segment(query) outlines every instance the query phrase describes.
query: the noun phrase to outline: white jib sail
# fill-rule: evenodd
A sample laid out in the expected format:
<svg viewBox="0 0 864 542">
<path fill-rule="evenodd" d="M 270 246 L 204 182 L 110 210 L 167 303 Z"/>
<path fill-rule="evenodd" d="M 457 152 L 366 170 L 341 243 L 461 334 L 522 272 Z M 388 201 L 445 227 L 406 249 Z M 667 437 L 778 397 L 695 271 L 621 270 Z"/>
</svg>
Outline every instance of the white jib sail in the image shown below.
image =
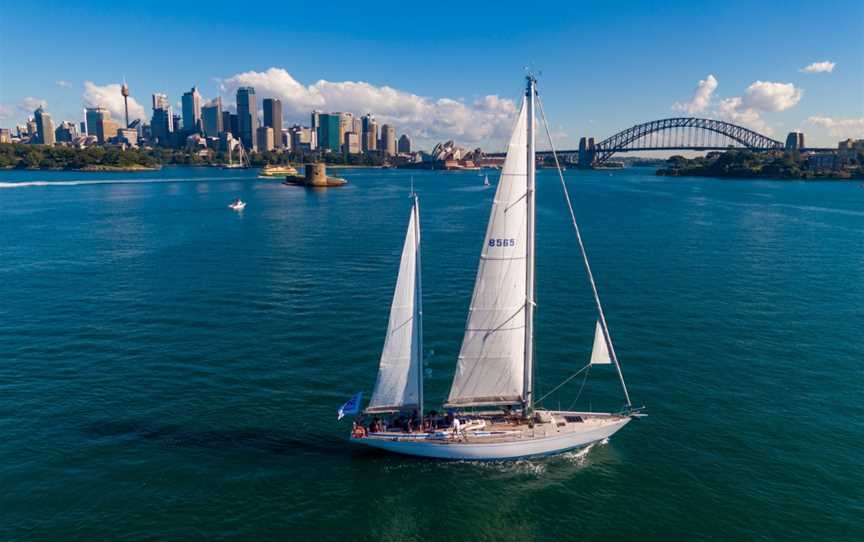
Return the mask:
<svg viewBox="0 0 864 542">
<path fill-rule="evenodd" d="M 527 163 L 526 104 L 523 102 L 508 148 L 507 154 L 495 195 L 481 255 L 462 345 L 447 405 L 454 406 L 469 406 L 518 403 L 522 400 L 524 374 L 525 340 L 527 192 Z"/>
<path fill-rule="evenodd" d="M 418 371 L 422 370 L 419 347 L 420 335 L 420 326 L 417 280 L 417 253 L 419 249 L 419 221 L 416 204 L 412 210 L 404 243 L 396 286 L 392 302 L 387 332 L 380 360 L 378 376 L 367 412 L 386 412 L 418 408 L 420 399 L 420 387 Z"/>
<path fill-rule="evenodd" d="M 590 361 L 591 364 L 611 364 L 611 359 L 605 338 L 599 321 L 596 322 L 595 334 Z"/>
</svg>

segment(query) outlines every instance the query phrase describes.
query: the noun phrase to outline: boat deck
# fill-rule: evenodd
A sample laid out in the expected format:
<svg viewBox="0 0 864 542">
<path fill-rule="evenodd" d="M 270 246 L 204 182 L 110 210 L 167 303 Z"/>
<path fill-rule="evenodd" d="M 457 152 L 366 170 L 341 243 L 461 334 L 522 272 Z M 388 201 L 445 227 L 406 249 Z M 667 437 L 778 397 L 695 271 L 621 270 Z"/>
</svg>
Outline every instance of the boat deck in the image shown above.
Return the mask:
<svg viewBox="0 0 864 542">
<path fill-rule="evenodd" d="M 566 412 L 550 413 L 547 420 L 531 424 L 521 419 L 509 420 L 501 416 L 480 416 L 460 417 L 464 422 L 458 432 L 451 428 L 441 428 L 430 431 L 386 431 L 370 433 L 361 439 L 381 439 L 400 442 L 413 442 L 422 441 L 446 444 L 463 443 L 504 443 L 545 438 L 576 433 L 591 432 L 606 426 L 620 423 L 624 416 L 601 414 Z"/>
</svg>

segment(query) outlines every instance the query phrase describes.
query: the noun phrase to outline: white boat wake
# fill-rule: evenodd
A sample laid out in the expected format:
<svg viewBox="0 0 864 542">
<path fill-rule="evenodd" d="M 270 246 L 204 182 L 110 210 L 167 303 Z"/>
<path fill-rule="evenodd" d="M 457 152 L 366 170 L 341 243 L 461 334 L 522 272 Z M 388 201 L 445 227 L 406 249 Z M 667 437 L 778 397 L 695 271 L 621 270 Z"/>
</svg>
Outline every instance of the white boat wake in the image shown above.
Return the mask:
<svg viewBox="0 0 864 542">
<path fill-rule="evenodd" d="M 33 181 L 11 182 L 0 182 L 0 189 L 53 186 L 70 186 L 93 185 L 120 184 L 140 184 L 185 183 L 219 181 L 258 180 L 253 177 L 241 177 L 209 177 L 177 179 L 165 178 L 135 179 L 118 179 L 54 181 L 49 180 Z"/>
</svg>

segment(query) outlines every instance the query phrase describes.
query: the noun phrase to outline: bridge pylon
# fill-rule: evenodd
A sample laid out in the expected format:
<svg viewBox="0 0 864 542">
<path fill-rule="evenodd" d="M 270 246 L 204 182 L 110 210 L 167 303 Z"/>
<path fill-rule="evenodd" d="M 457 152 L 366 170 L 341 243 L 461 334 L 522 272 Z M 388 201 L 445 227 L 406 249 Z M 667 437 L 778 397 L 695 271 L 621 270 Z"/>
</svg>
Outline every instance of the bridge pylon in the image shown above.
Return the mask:
<svg viewBox="0 0 864 542">
<path fill-rule="evenodd" d="M 594 137 L 581 137 L 579 142 L 578 157 L 578 169 L 589 169 L 593 168 L 596 156 L 595 141 Z"/>
</svg>

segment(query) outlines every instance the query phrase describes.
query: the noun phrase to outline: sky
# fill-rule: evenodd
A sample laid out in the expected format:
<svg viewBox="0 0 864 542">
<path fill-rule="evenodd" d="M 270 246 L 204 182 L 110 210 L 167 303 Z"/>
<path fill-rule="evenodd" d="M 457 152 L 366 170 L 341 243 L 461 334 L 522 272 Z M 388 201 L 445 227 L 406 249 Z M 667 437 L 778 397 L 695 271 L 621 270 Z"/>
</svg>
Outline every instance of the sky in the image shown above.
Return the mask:
<svg viewBox="0 0 864 542">
<path fill-rule="evenodd" d="M 368 112 L 409 136 L 422 149 L 449 138 L 467 147 L 502 150 L 522 93 L 526 65 L 539 73 L 539 90 L 558 148 L 575 148 L 581 135 L 602 139 L 640 122 L 675 116 L 696 116 L 729 120 L 782 140 L 788 131 L 802 130 L 810 146 L 835 146 L 840 139 L 864 135 L 864 2 L 840 0 L 822 4 L 789 0 L 782 3 L 722 1 L 605 1 L 452 3 L 448 2 L 219 2 L 109 2 L 82 0 L 71 2 L 0 0 L 0 127 L 14 127 L 42 104 L 55 120 L 81 120 L 83 107 L 102 104 L 119 119 L 122 108 L 119 86 L 125 78 L 131 88 L 130 115 L 150 121 L 151 93 L 166 92 L 177 111 L 181 94 L 196 84 L 206 100 L 221 94 L 224 106 L 233 107 L 236 87 L 254 85 L 260 105 L 264 97 L 282 98 L 285 122 L 309 125 L 310 110 Z"/>
</svg>

